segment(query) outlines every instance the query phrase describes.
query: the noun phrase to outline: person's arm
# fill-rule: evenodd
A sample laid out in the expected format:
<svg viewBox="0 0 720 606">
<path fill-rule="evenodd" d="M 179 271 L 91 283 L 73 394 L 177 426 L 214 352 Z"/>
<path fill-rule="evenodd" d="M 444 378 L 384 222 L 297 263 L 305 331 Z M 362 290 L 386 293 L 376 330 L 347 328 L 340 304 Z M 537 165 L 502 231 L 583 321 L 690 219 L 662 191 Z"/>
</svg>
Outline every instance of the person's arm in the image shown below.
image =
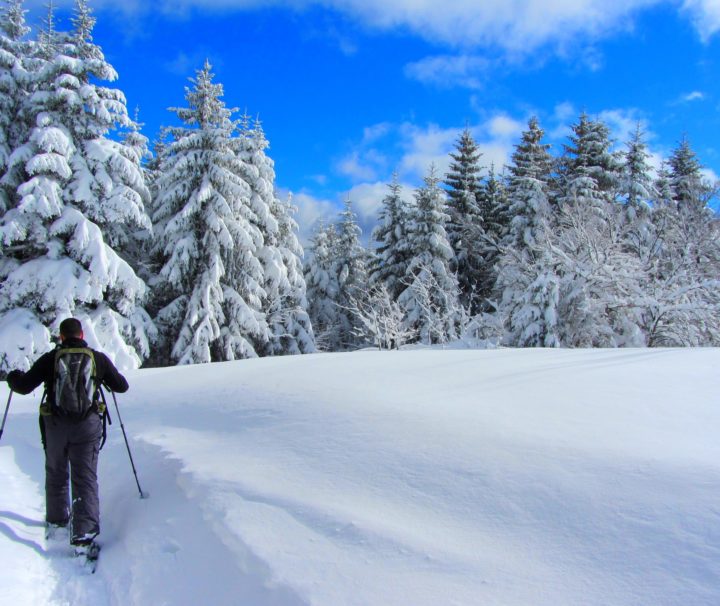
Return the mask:
<svg viewBox="0 0 720 606">
<path fill-rule="evenodd" d="M 97 358 L 96 365 L 100 375 L 99 380 L 111 390 L 118 393 L 123 393 L 128 390 L 129 385 L 126 379 L 116 368 L 110 360 L 104 353 L 96 352 L 95 355 Z M 101 366 L 97 361 L 102 361 L 102 369 Z"/>
<path fill-rule="evenodd" d="M 28 394 L 38 387 L 42 383 L 51 378 L 53 368 L 54 356 L 54 352 L 49 352 L 40 357 L 26 374 L 18 370 L 14 370 L 8 373 L 7 380 L 10 389 L 22 395 Z"/>
</svg>

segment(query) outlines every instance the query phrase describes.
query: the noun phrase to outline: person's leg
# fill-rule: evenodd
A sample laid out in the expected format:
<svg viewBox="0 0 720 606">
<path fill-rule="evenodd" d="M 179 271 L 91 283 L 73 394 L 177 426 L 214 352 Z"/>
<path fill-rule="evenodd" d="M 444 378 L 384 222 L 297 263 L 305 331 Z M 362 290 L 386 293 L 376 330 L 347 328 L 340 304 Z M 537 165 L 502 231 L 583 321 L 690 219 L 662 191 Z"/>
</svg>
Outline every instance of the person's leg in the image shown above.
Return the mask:
<svg viewBox="0 0 720 606">
<path fill-rule="evenodd" d="M 93 413 L 88 418 L 74 426 L 69 446 L 72 492 L 73 524 L 72 543 L 81 543 L 90 541 L 100 532 L 100 516 L 99 495 L 97 477 L 97 469 L 99 449 L 102 432 L 102 423 L 98 415 Z"/>
<path fill-rule="evenodd" d="M 45 462 L 46 478 L 46 520 L 48 524 L 63 526 L 68 524 L 70 512 L 69 503 L 69 490 L 68 481 L 69 477 L 67 433 L 65 426 L 58 419 L 50 417 L 43 417 L 42 421 L 44 425 L 46 445 L 45 452 L 46 458 Z"/>
</svg>

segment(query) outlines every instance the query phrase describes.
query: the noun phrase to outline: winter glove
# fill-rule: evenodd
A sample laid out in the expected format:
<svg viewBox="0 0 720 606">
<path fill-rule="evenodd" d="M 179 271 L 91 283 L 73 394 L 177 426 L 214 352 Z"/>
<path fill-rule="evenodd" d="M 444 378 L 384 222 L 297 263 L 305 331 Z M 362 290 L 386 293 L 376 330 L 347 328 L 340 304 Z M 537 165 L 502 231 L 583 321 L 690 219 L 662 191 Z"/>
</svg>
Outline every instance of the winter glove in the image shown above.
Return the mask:
<svg viewBox="0 0 720 606">
<path fill-rule="evenodd" d="M 13 370 L 8 373 L 7 378 L 7 383 L 12 391 L 16 382 L 22 377 L 24 373 L 18 370 Z"/>
</svg>

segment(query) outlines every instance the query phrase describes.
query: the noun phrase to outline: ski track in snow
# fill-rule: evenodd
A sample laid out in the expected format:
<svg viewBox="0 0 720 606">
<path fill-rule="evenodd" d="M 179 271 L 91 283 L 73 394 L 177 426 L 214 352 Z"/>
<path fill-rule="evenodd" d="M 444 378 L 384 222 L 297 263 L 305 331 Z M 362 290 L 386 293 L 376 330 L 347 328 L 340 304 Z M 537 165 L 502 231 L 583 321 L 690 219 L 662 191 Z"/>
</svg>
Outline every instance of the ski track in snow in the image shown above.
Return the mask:
<svg viewBox="0 0 720 606">
<path fill-rule="evenodd" d="M 144 605 L 249 604 L 254 606 L 355 605 L 479 605 L 716 606 L 720 599 L 720 419 L 717 396 L 720 350 L 542 350 L 362 352 L 267 359 L 130 373 L 131 391 L 118 397 L 142 485 L 150 498 L 139 500 L 117 418 L 100 459 L 103 553 L 95 575 L 88 575 L 58 542 L 47 545 L 43 537 L 43 466 L 35 409 L 38 398 L 15 396 L 0 451 L 0 604 Z"/>
</svg>

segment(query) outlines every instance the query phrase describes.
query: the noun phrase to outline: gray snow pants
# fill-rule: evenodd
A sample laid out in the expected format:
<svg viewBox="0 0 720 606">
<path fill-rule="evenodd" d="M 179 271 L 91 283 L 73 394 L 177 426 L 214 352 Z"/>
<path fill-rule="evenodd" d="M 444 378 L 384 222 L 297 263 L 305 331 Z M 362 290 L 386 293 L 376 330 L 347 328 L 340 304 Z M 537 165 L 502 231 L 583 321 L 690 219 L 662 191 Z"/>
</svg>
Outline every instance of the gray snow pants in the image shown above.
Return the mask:
<svg viewBox="0 0 720 606">
<path fill-rule="evenodd" d="M 69 478 L 72 491 L 72 542 L 92 538 L 99 533 L 99 503 L 97 471 L 99 448 L 102 435 L 102 420 L 98 414 L 92 412 L 85 420 L 75 421 L 55 416 L 43 416 L 46 441 L 46 519 L 48 523 L 66 525 L 70 517 Z"/>
</svg>

